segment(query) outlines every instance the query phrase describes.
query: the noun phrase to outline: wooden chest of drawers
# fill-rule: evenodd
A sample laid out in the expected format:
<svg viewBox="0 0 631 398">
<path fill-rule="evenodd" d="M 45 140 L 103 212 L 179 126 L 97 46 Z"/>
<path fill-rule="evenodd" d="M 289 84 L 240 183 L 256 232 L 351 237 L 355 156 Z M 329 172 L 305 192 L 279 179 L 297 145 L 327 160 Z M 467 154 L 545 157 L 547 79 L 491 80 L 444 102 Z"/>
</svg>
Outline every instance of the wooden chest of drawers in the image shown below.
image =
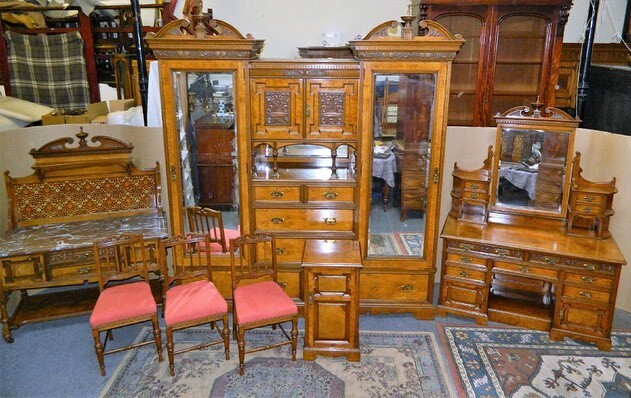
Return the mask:
<svg viewBox="0 0 631 398">
<path fill-rule="evenodd" d="M 550 331 L 550 338 L 556 340 L 569 337 L 595 342 L 600 349 L 611 349 L 610 337 L 621 265 L 627 264 L 615 242 L 611 240 L 597 240 L 566 235 L 562 227 L 542 229 L 495 224 L 478 225 L 460 221 L 450 216 L 446 221 L 442 234 L 444 242 L 440 292 L 437 312 L 440 316 L 449 313 L 475 318 L 478 323 L 485 324 L 488 320 L 541 330 Z"/>
</svg>

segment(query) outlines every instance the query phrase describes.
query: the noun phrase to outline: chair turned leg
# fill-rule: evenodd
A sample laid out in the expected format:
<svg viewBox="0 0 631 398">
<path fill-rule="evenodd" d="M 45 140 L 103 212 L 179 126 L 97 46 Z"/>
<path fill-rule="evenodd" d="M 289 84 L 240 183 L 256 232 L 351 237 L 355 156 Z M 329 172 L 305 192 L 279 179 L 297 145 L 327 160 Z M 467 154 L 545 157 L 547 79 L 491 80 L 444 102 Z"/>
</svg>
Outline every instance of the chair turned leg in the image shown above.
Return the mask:
<svg viewBox="0 0 631 398">
<path fill-rule="evenodd" d="M 223 327 L 221 331 L 221 335 L 223 339 L 225 352 L 225 356 L 226 360 L 230 360 L 229 349 L 229 339 L 230 331 L 228 326 L 229 318 L 227 314 L 222 318 Z"/>
<path fill-rule="evenodd" d="M 239 354 L 239 374 L 242 375 L 244 374 L 244 367 L 245 345 L 245 339 L 244 341 L 245 329 L 240 327 L 238 329 L 238 336 L 237 338 Z"/>
<path fill-rule="evenodd" d="M 104 376 L 106 375 L 105 369 L 104 360 L 103 346 L 100 340 L 100 334 L 98 330 L 92 328 L 92 332 L 94 340 L 94 346 L 96 354 L 100 369 L 101 375 Z"/>
<path fill-rule="evenodd" d="M 292 352 L 292 361 L 296 361 L 297 346 L 298 330 L 297 326 L 298 320 L 297 316 L 292 317 L 292 329 L 291 334 L 292 342 L 291 340 Z"/>
<path fill-rule="evenodd" d="M 166 345 L 168 357 L 170 374 L 172 377 L 175 375 L 174 368 L 174 348 L 173 335 L 173 331 L 172 327 L 168 326 L 166 328 L 166 339 L 167 337 Z"/>
<path fill-rule="evenodd" d="M 159 327 L 157 312 L 152 318 L 153 330 L 154 338 L 156 346 L 159 361 L 160 363 L 163 359 L 162 353 L 161 338 L 161 331 Z"/>
</svg>

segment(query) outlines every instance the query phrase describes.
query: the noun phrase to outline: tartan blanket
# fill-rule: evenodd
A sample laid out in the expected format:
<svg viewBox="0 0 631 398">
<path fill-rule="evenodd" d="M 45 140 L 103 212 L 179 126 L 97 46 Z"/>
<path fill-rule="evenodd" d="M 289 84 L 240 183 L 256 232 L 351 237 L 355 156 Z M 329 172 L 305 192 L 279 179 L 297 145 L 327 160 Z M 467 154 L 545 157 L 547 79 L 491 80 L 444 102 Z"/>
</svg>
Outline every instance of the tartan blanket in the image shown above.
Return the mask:
<svg viewBox="0 0 631 398">
<path fill-rule="evenodd" d="M 11 86 L 11 96 L 62 110 L 86 109 L 90 102 L 89 87 L 83 49 L 83 40 L 79 32 L 73 32 L 50 35 L 27 35 L 9 31 L 5 31 L 4 35 L 7 45 L 8 60 Z"/>
</svg>

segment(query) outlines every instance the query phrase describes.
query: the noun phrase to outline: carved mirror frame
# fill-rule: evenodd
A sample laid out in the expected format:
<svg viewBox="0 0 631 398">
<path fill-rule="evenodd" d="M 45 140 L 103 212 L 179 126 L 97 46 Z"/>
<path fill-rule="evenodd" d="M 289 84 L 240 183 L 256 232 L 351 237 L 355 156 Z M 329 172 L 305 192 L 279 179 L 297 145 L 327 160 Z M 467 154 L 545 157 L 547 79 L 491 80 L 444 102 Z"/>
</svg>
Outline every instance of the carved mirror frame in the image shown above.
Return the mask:
<svg viewBox="0 0 631 398">
<path fill-rule="evenodd" d="M 495 148 L 496 152 L 493 162 L 493 173 L 490 197 L 489 221 L 501 222 L 519 217 L 534 217 L 564 221 L 567 209 L 571 179 L 571 169 L 576 127 L 581 122 L 559 108 L 545 107 L 543 103 L 536 102 L 529 106 L 516 107 L 494 117 L 497 127 Z M 522 193 L 521 197 L 506 193 L 509 189 L 515 192 Z"/>
</svg>

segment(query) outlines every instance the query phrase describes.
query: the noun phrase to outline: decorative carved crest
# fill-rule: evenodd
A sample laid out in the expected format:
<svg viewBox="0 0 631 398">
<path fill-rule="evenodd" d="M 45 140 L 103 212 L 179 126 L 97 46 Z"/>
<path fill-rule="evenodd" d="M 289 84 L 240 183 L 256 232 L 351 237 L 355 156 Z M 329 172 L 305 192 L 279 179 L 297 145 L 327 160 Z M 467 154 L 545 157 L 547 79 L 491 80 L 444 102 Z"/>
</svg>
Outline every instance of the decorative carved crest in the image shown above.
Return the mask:
<svg viewBox="0 0 631 398">
<path fill-rule="evenodd" d="M 202 14 L 199 7 L 194 7 L 194 12 L 189 19 L 181 19 L 170 22 L 156 33 L 152 32 L 148 33 L 145 39 L 157 59 L 191 59 L 196 58 L 229 59 L 254 59 L 259 57 L 264 41 L 255 39 L 248 33 L 245 37 L 235 28 L 226 22 Z"/>
<path fill-rule="evenodd" d="M 381 24 L 376 27 L 362 40 L 348 42 L 356 59 L 364 60 L 385 60 L 416 59 L 439 60 L 453 60 L 460 48 L 465 42 L 461 35 L 454 35 L 441 25 L 433 21 L 421 21 L 419 25 L 426 35 L 421 36 L 414 36 L 411 21 L 415 18 L 410 16 L 402 16 L 403 23 L 401 24 L 393 20 Z"/>
<path fill-rule="evenodd" d="M 85 156 L 99 154 L 131 153 L 134 147 L 131 143 L 127 144 L 115 138 L 104 136 L 97 136 L 90 138 L 92 143 L 99 143 L 99 145 L 88 145 L 87 136 L 89 135 L 83 131 L 83 127 L 80 127 L 80 132 L 75 135 L 79 140 L 78 146 L 71 146 L 75 141 L 75 139 L 68 137 L 58 139 L 50 142 L 37 149 L 31 149 L 30 154 L 35 159 L 66 156 Z"/>
<path fill-rule="evenodd" d="M 521 124 L 546 125 L 554 124 L 559 126 L 575 128 L 580 124 L 581 120 L 573 117 L 564 111 L 560 109 L 552 107 L 547 107 L 537 99 L 531 106 L 520 106 L 512 108 L 502 114 L 498 113 L 494 118 L 497 124 L 512 124 L 517 123 Z"/>
</svg>

